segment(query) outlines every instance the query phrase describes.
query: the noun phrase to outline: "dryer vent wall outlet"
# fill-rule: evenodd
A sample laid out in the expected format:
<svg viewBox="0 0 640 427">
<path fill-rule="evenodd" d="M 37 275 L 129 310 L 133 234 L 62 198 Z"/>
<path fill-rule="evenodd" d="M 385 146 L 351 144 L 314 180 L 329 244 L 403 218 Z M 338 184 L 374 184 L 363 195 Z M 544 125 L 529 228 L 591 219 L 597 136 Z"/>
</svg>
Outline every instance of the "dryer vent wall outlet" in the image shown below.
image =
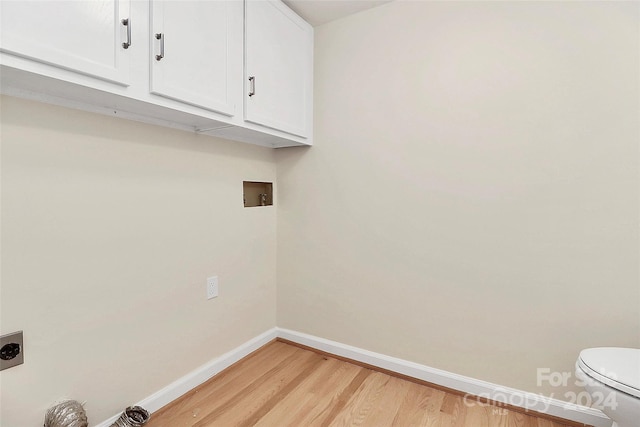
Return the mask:
<svg viewBox="0 0 640 427">
<path fill-rule="evenodd" d="M 16 332 L 0 336 L 0 371 L 19 365 L 24 363 L 23 332 L 21 331 Z"/>
</svg>

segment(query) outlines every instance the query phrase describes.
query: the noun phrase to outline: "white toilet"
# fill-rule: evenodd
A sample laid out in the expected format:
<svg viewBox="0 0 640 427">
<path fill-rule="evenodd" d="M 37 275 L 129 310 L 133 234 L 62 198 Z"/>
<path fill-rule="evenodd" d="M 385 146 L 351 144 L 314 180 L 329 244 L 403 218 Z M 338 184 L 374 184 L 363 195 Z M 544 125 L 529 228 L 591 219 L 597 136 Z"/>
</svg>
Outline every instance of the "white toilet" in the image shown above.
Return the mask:
<svg viewBox="0 0 640 427">
<path fill-rule="evenodd" d="M 600 409 L 610 418 L 614 421 L 612 427 L 640 427 L 640 349 L 606 347 L 582 350 L 576 363 L 576 375 L 591 397 L 591 403 L 593 407 Z"/>
</svg>

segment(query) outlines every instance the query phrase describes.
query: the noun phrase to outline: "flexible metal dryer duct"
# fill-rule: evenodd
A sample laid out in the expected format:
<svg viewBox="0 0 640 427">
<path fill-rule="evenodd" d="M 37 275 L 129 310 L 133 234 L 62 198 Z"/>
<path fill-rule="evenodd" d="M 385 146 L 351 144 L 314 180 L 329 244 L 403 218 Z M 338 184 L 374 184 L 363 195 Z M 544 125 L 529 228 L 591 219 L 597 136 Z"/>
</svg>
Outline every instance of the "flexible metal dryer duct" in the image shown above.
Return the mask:
<svg viewBox="0 0 640 427">
<path fill-rule="evenodd" d="M 88 422 L 86 414 L 82 404 L 74 400 L 65 400 L 48 409 L 45 415 L 44 427 L 88 427 Z"/>
<path fill-rule="evenodd" d="M 148 411 L 143 408 L 139 406 L 135 406 L 131 407 L 127 407 L 121 416 L 110 427 L 138 427 L 142 426 L 148 422 L 150 415 Z"/>
</svg>

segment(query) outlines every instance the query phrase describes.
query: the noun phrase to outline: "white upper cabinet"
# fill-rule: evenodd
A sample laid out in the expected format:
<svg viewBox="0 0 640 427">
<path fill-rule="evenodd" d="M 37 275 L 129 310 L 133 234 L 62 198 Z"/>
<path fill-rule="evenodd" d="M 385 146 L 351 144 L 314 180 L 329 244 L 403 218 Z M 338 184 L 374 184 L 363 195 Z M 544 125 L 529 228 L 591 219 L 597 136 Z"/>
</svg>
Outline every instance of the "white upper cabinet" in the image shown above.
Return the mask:
<svg viewBox="0 0 640 427">
<path fill-rule="evenodd" d="M 0 51 L 75 72 L 126 86 L 130 81 L 130 60 L 129 43 L 137 41 L 131 39 L 131 26 L 136 24 L 129 19 L 130 5 L 129 0 L 91 0 L 45 1 L 0 0 Z"/>
<path fill-rule="evenodd" d="M 280 1 L 266 0 L 245 0 L 245 120 L 257 124 L 302 137 L 309 137 L 311 129 L 312 75 L 313 31 L 311 26 L 299 17 Z"/>
<path fill-rule="evenodd" d="M 240 50 L 242 45 L 242 3 L 238 1 L 201 1 L 152 0 L 151 5 L 151 85 L 151 93 L 230 116 L 236 115 L 236 102 L 233 91 L 233 79 L 235 74 L 238 79 L 242 71 Z"/>
<path fill-rule="evenodd" d="M 279 0 L 0 0 L 0 92 L 7 94 L 189 131 L 271 147 L 281 147 L 312 144 L 312 92 L 313 28 Z"/>
</svg>

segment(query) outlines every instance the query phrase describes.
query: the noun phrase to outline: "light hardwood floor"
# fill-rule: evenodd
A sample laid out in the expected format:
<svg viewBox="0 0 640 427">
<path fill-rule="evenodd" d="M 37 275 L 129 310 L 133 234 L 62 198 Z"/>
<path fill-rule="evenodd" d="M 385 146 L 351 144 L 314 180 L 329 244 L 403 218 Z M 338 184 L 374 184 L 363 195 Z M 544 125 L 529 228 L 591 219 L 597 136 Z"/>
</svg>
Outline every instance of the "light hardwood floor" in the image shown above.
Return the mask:
<svg viewBox="0 0 640 427">
<path fill-rule="evenodd" d="M 411 381 L 406 380 L 282 342 L 273 341 L 152 415 L 148 427 L 266 426 L 271 427 L 350 426 L 501 427 L 567 427 L 563 424 L 499 407 L 476 402 L 468 404 L 461 395 L 444 391 Z"/>
</svg>

